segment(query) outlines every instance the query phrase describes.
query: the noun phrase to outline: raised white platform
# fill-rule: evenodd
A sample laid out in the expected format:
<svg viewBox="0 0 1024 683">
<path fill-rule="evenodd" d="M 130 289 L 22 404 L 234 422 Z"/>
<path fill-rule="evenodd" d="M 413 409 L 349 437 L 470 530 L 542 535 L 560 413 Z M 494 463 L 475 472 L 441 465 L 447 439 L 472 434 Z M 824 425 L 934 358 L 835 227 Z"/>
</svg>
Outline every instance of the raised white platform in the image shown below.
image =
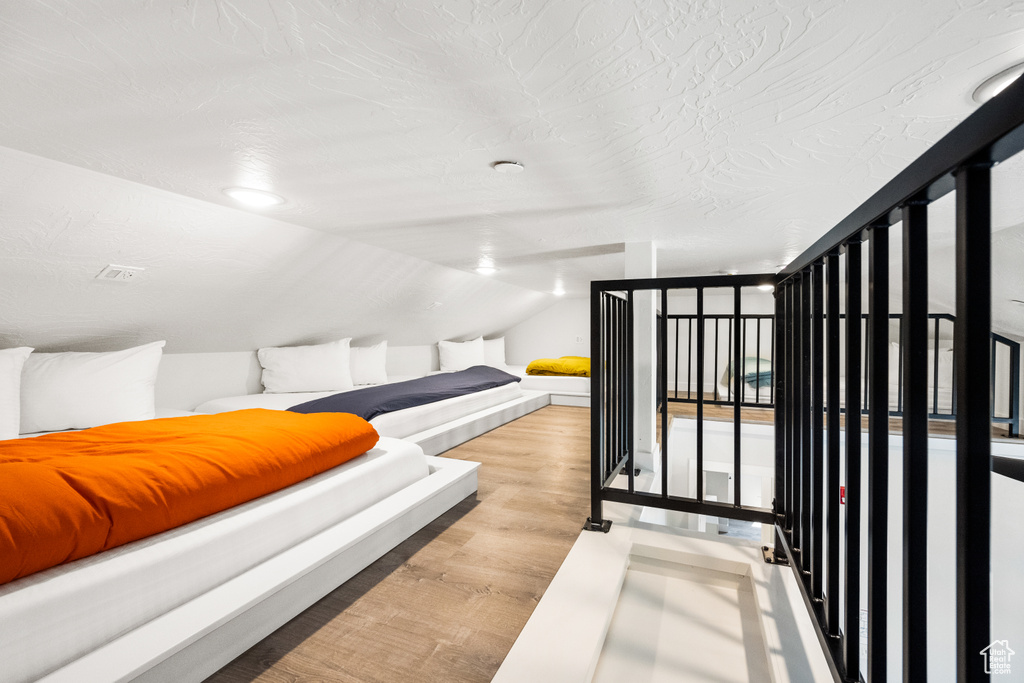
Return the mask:
<svg viewBox="0 0 1024 683">
<path fill-rule="evenodd" d="M 590 407 L 590 394 L 581 392 L 552 392 L 550 401 L 552 405 L 557 405 L 581 407 Z"/>
<path fill-rule="evenodd" d="M 636 522 L 635 510 L 609 505 L 621 511 L 608 534 L 583 531 L 496 675 L 493 683 L 584 683 L 627 680 L 631 683 L 671 681 L 774 681 L 778 683 L 832 680 L 791 568 L 765 564 L 758 547 L 731 539 L 714 539 L 692 532 Z"/>
<path fill-rule="evenodd" d="M 131 631 L 39 680 L 51 683 L 80 683 L 84 681 L 143 681 L 184 683 L 203 680 L 443 513 L 477 490 L 477 463 L 428 456 L 430 475 L 376 504 L 306 540 L 191 601 Z"/>
<path fill-rule="evenodd" d="M 439 455 L 456 446 L 520 417 L 550 404 L 550 400 L 547 392 L 531 391 L 523 391 L 521 396 L 513 400 L 477 412 L 410 436 L 403 439 L 420 445 L 426 455 Z"/>
</svg>

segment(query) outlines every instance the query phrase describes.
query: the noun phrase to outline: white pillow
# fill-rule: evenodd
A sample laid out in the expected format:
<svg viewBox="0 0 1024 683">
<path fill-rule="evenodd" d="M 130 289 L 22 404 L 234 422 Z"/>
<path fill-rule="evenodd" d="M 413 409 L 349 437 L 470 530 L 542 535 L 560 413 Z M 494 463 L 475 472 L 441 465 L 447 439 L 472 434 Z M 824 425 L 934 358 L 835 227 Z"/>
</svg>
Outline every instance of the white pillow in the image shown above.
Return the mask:
<svg viewBox="0 0 1024 683">
<path fill-rule="evenodd" d="M 155 381 L 165 341 L 158 341 L 117 352 L 98 353 L 80 352 L 52 353 L 33 353 L 26 359 L 22 372 L 20 425 L 22 433 L 88 428 L 116 422 L 150 419 L 155 418 Z"/>
<path fill-rule="evenodd" d="M 17 438 L 20 432 L 20 390 L 23 365 L 33 349 L 28 346 L 8 349 L 0 350 L 0 439 L 12 439 Z"/>
<path fill-rule="evenodd" d="M 371 347 L 350 347 L 350 366 L 353 385 L 387 384 L 386 361 L 387 341 L 385 340 Z"/>
<path fill-rule="evenodd" d="M 438 342 L 440 369 L 443 373 L 463 370 L 473 366 L 485 365 L 484 343 L 482 336 L 473 340 L 462 342 L 456 342 L 442 341 Z"/>
<path fill-rule="evenodd" d="M 506 367 L 505 352 L 505 342 L 504 337 L 483 341 L 484 348 L 485 364 L 492 367 L 503 369 Z"/>
<path fill-rule="evenodd" d="M 353 385 L 350 367 L 350 337 L 341 340 L 324 344 L 292 347 L 262 348 L 258 350 L 258 359 L 263 369 L 262 380 L 266 393 L 309 392 L 351 389 Z"/>
</svg>

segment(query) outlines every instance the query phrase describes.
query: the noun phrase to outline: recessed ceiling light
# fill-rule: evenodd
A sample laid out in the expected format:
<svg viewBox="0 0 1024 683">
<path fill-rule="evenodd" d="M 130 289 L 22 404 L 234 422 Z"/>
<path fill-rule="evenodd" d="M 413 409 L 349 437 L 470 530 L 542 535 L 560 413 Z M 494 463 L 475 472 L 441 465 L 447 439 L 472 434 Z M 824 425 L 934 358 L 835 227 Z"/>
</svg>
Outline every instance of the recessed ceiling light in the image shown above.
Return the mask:
<svg viewBox="0 0 1024 683">
<path fill-rule="evenodd" d="M 773 291 L 774 290 L 774 286 L 770 284 L 761 284 L 763 285 L 758 285 L 757 287 L 760 291 L 769 292 Z"/>
<path fill-rule="evenodd" d="M 520 162 L 505 160 L 492 162 L 491 166 L 494 170 L 500 173 L 506 173 L 513 174 L 522 172 L 524 170 L 524 166 Z"/>
<path fill-rule="evenodd" d="M 223 190 L 224 194 L 230 197 L 236 201 L 247 206 L 262 208 L 283 204 L 285 200 L 281 196 L 261 190 L 251 188 L 231 187 Z"/>
<path fill-rule="evenodd" d="M 564 296 L 566 292 L 565 291 L 562 285 L 556 285 L 555 289 L 551 292 L 556 296 Z"/>
<path fill-rule="evenodd" d="M 991 77 L 985 81 L 973 91 L 972 98 L 979 103 L 983 103 L 987 101 L 998 94 L 1024 73 L 1024 62 L 1010 67 Z"/>
<path fill-rule="evenodd" d="M 494 261 L 487 255 L 479 257 L 478 264 L 475 270 L 479 274 L 487 276 L 494 274 L 498 270 L 494 265 Z"/>
</svg>

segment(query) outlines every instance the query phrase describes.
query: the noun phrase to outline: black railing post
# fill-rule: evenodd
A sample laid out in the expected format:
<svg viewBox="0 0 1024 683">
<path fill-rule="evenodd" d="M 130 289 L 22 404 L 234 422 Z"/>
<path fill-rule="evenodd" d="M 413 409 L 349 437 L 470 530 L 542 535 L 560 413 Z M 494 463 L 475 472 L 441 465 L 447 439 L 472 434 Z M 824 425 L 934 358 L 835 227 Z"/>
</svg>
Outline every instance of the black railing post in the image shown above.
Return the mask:
<svg viewBox="0 0 1024 683">
<path fill-rule="evenodd" d="M 633 372 L 632 343 L 633 315 L 631 291 L 627 300 L 617 299 L 620 312 L 620 329 L 619 345 L 622 361 L 622 368 L 620 384 L 622 395 L 627 398 L 621 403 L 620 420 L 620 449 L 609 466 L 608 476 L 611 470 L 620 458 L 634 450 L 632 438 L 633 428 L 633 421 L 632 416 L 634 408 L 632 397 L 634 378 Z"/>
<path fill-rule="evenodd" d="M 591 380 L 591 513 L 584 528 L 599 529 L 603 526 L 602 493 L 602 463 L 604 456 L 605 415 L 604 408 L 605 397 L 602 385 L 606 374 L 603 309 L 605 295 L 596 284 L 592 282 L 590 300 L 590 328 L 592 367 Z"/>
<path fill-rule="evenodd" d="M 697 383 L 698 387 L 697 396 L 696 447 L 696 497 L 699 502 L 704 502 L 703 461 L 703 418 L 704 396 L 704 367 L 705 329 L 703 287 L 697 287 L 697 319 L 696 323 L 697 333 L 696 345 L 697 349 Z M 717 357 L 717 347 L 715 351 Z"/>
<path fill-rule="evenodd" d="M 795 457 L 796 445 L 795 432 L 797 404 L 796 399 L 797 392 L 795 366 L 796 358 L 794 339 L 796 315 L 795 295 L 798 278 L 794 276 L 786 289 L 786 365 L 786 390 L 782 401 L 789 407 L 786 412 L 786 433 L 785 474 L 787 478 L 786 529 L 789 533 L 793 551 L 798 552 L 798 540 L 795 536 L 798 494 L 797 489 L 798 478 L 795 469 Z"/>
<path fill-rule="evenodd" d="M 928 206 L 924 202 L 907 204 L 902 210 L 903 248 L 903 315 L 901 327 L 901 378 L 905 393 L 903 398 L 903 683 L 924 683 L 927 679 L 927 595 L 927 533 L 921 533 L 928 528 L 928 410 L 927 399 L 928 293 Z"/>
<path fill-rule="evenodd" d="M 787 488 L 785 460 L 786 436 L 785 432 L 787 405 L 786 400 L 775 401 L 774 421 L 775 443 L 775 483 L 773 512 L 776 516 L 776 525 L 785 528 L 788 511 L 786 504 L 787 496 L 786 492 Z M 773 356 L 772 376 L 773 398 L 785 396 L 785 380 L 788 367 L 784 351 L 786 347 L 784 333 L 787 316 L 786 303 L 787 295 L 784 287 L 776 286 L 774 293 L 775 323 L 773 329 L 773 345 L 779 352 Z M 776 550 L 780 552 L 781 546 L 776 542 Z"/>
<path fill-rule="evenodd" d="M 824 489 L 823 392 L 825 351 L 824 346 L 824 304 L 823 261 L 817 261 L 811 267 L 810 354 L 811 365 L 810 386 L 810 462 L 812 470 L 811 507 L 811 560 L 810 565 L 811 577 L 811 598 L 816 601 L 823 600 L 823 529 Z"/>
<path fill-rule="evenodd" d="M 733 506 L 741 506 L 741 408 L 742 386 L 744 382 L 745 372 L 741 352 L 740 336 L 743 329 L 741 318 L 741 288 L 737 285 L 734 289 L 734 320 L 733 329 L 736 335 L 733 353 L 732 365 L 734 385 L 733 438 L 734 453 L 733 457 L 734 483 Z"/>
<path fill-rule="evenodd" d="M 889 481 L 888 407 L 889 283 L 889 227 L 885 226 L 873 226 L 869 232 L 869 325 L 868 334 L 869 382 L 868 477 L 868 663 L 867 680 L 872 683 L 886 680 L 887 670 L 888 574 L 888 509 Z"/>
<path fill-rule="evenodd" d="M 663 491 L 667 497 L 669 493 L 668 465 L 669 461 L 669 432 L 667 391 L 666 395 L 660 396 L 661 404 L 661 439 L 660 448 Z M 667 352 L 667 328 L 668 302 L 668 289 L 663 287 L 660 292 L 662 315 L 660 319 L 659 344 L 663 354 Z M 667 380 L 666 369 L 662 368 L 663 387 Z"/>
<path fill-rule="evenodd" d="M 956 525 L 958 670 L 957 681 L 988 681 L 979 654 L 990 642 L 991 467 L 989 365 L 991 318 L 991 281 L 990 170 L 988 166 L 970 164 L 956 171 L 956 316 L 954 354 L 956 405 L 957 518 Z"/>
<path fill-rule="evenodd" d="M 797 383 L 800 392 L 798 413 L 799 427 L 798 437 L 800 464 L 800 514 L 801 544 L 800 565 L 806 578 L 810 573 L 813 550 L 811 521 L 813 504 L 812 497 L 813 467 L 812 460 L 811 423 L 814 408 L 811 404 L 811 315 L 812 272 L 810 267 L 804 270 L 800 283 L 799 350 L 800 377 Z"/>
<path fill-rule="evenodd" d="M 826 320 L 827 324 L 827 408 L 828 508 L 827 525 L 828 551 L 826 601 L 827 622 L 829 635 L 837 639 L 840 635 L 840 453 L 841 438 L 840 421 L 840 308 L 839 301 L 840 285 L 839 252 L 833 251 L 826 256 L 827 280 Z"/>
<path fill-rule="evenodd" d="M 843 659 L 847 678 L 855 680 L 859 677 L 860 601 L 861 508 L 860 503 L 861 477 L 861 398 L 860 393 L 861 363 L 861 289 L 862 285 L 861 262 L 861 244 L 858 238 L 846 244 L 846 281 L 845 285 L 846 305 L 846 376 L 845 390 L 846 475 L 845 592 L 845 622 L 843 645 Z"/>
</svg>

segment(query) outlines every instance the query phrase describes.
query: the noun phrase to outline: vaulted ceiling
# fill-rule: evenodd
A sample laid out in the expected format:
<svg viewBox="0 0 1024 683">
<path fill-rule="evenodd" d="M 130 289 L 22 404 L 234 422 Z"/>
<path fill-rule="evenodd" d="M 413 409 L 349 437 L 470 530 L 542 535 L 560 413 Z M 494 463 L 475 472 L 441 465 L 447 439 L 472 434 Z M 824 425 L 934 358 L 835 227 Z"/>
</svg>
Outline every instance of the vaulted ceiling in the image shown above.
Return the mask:
<svg viewBox="0 0 1024 683">
<path fill-rule="evenodd" d="M 168 338 L 171 351 L 246 348 L 347 334 L 399 338 L 407 344 L 501 329 L 552 302 L 552 288 L 583 296 L 589 280 L 622 277 L 624 242 L 655 241 L 661 275 L 777 271 L 978 106 L 970 94 L 987 76 L 1024 59 L 1024 8 L 1012 0 L 871 2 L 737 0 L 683 3 L 670 1 L 514 2 L 265 0 L 257 1 L 17 0 L 0 6 L 0 278 L 6 300 L 0 313 L 0 342 L 86 348 L 117 338 Z M 221 191 L 230 185 L 267 189 L 285 198 L 285 204 L 259 211 L 242 209 Z M 139 281 L 119 287 L 91 279 L 107 263 L 146 267 Z M 518 160 L 524 172 L 499 175 L 490 166 L 496 160 Z M 488 278 L 472 272 L 482 257 L 499 270 Z"/>
</svg>

